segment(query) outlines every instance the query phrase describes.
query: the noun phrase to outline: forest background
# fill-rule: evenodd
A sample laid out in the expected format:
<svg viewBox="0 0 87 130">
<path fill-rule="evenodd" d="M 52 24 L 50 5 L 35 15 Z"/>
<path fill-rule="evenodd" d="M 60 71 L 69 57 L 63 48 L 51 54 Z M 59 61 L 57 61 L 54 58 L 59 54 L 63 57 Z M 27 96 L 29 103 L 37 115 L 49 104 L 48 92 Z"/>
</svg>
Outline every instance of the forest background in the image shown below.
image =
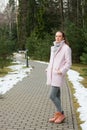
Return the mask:
<svg viewBox="0 0 87 130">
<path fill-rule="evenodd" d="M 3 12 L 1 10 L 0 15 L 0 68 L 2 68 L 8 64 L 12 59 L 12 55 L 14 51 L 23 50 L 28 50 L 28 54 L 30 58 L 44 61 L 48 61 L 49 59 L 50 52 L 50 48 L 53 44 L 55 33 L 56 31 L 60 30 L 64 31 L 66 35 L 72 50 L 72 55 L 73 63 L 78 63 L 87 64 L 87 14 L 86 16 L 87 8 L 87 1 L 85 0 L 34 0 L 9 0 L 9 1 L 5 8 Z"/>
</svg>

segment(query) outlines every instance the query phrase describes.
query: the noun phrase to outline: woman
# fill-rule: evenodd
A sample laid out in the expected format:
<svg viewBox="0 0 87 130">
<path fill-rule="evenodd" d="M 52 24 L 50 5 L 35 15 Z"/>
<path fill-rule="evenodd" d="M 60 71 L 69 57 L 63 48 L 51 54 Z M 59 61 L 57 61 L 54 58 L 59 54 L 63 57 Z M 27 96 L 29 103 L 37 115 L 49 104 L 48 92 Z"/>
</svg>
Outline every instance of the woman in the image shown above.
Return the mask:
<svg viewBox="0 0 87 130">
<path fill-rule="evenodd" d="M 63 85 L 66 73 L 69 69 L 72 63 L 71 62 L 71 50 L 67 42 L 66 41 L 65 34 L 63 32 L 59 31 L 57 31 L 55 37 L 54 46 L 51 47 L 51 52 L 50 61 L 48 66 L 46 70 L 47 72 L 47 85 L 51 85 L 51 89 L 50 98 L 53 102 L 55 105 L 57 109 L 57 112 L 55 113 L 53 118 L 49 119 L 50 122 L 58 123 L 62 123 L 64 121 L 65 117 L 61 104 L 61 100 L 60 97 L 61 93 L 60 89 Z"/>
</svg>

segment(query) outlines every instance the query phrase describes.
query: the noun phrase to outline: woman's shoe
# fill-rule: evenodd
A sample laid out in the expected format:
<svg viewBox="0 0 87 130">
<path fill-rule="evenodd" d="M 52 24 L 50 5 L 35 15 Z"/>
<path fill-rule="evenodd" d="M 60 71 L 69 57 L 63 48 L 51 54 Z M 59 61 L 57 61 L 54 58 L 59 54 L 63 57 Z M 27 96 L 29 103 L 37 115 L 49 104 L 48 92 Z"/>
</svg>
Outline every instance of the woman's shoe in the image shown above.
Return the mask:
<svg viewBox="0 0 87 130">
<path fill-rule="evenodd" d="M 55 120 L 59 118 L 61 115 L 61 114 L 62 113 L 58 112 L 56 113 L 55 113 L 53 118 L 49 119 L 49 122 L 55 122 Z"/>
<path fill-rule="evenodd" d="M 55 120 L 55 124 L 56 122 L 58 124 L 63 122 L 65 118 L 65 116 L 66 115 L 62 114 Z"/>
</svg>

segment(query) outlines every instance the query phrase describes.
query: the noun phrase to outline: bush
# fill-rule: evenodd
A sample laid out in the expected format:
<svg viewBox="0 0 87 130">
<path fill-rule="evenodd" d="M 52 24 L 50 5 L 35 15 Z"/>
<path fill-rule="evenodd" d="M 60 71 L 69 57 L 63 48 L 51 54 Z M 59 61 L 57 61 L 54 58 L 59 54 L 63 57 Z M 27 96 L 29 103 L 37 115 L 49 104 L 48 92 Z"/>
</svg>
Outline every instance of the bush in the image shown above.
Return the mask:
<svg viewBox="0 0 87 130">
<path fill-rule="evenodd" d="M 43 39 L 39 38 L 38 39 L 35 33 L 31 33 L 33 34 L 27 39 L 27 47 L 29 51 L 29 56 L 34 59 L 45 61 L 48 61 L 49 59 L 50 51 L 50 47 L 52 44 L 53 40 L 53 36 L 52 36 L 47 33 L 45 35 Z"/>
<path fill-rule="evenodd" d="M 66 30 L 67 37 L 69 41 L 72 51 L 72 54 L 73 62 L 79 63 L 80 61 L 80 57 L 82 54 L 84 49 L 85 43 L 84 37 L 83 34 L 84 36 L 83 31 L 82 29 L 77 27 L 74 23 L 68 22 L 70 23 L 66 23 L 68 24 Z"/>
<path fill-rule="evenodd" d="M 83 64 L 87 64 L 87 54 L 85 53 L 83 53 L 81 57 L 80 58 L 80 59 Z"/>
<path fill-rule="evenodd" d="M 14 50 L 15 43 L 14 42 L 9 40 L 10 39 L 5 39 L 5 37 L 1 37 L 3 38 L 0 38 L 0 68 L 2 68 L 8 64 L 11 60 L 11 56 Z"/>
<path fill-rule="evenodd" d="M 80 55 L 80 59 L 83 64 L 87 64 L 87 44 L 85 48 L 84 47 L 84 52 L 83 52 L 81 57 Z"/>
<path fill-rule="evenodd" d="M 84 43 L 85 44 L 83 52 L 81 56 L 80 55 L 80 59 L 83 64 L 87 64 L 87 29 L 85 27 L 83 30 Z"/>
</svg>

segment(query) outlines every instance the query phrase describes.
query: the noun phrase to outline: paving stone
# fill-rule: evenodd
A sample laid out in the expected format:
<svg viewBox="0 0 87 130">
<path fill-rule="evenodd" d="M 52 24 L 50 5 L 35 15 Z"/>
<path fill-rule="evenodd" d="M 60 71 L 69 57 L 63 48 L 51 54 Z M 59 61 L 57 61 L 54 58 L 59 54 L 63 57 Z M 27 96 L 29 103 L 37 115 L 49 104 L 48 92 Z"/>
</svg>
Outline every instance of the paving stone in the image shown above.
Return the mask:
<svg viewBox="0 0 87 130">
<path fill-rule="evenodd" d="M 30 65 L 33 66 L 33 70 L 32 70 L 30 75 L 19 82 L 9 91 L 4 95 L 2 99 L 0 99 L 0 130 L 78 130 L 78 128 L 73 106 L 71 92 L 70 94 L 70 90 L 67 84 L 66 83 L 62 89 L 62 96 L 61 94 L 62 102 L 62 106 L 63 106 L 66 117 L 64 123 L 60 124 L 49 123 L 49 119 L 56 111 L 56 109 L 52 102 L 50 101 L 49 96 L 50 87 L 46 86 L 46 77 L 45 70 L 47 66 L 48 65 L 43 64 L 33 61 L 29 61 Z"/>
</svg>

